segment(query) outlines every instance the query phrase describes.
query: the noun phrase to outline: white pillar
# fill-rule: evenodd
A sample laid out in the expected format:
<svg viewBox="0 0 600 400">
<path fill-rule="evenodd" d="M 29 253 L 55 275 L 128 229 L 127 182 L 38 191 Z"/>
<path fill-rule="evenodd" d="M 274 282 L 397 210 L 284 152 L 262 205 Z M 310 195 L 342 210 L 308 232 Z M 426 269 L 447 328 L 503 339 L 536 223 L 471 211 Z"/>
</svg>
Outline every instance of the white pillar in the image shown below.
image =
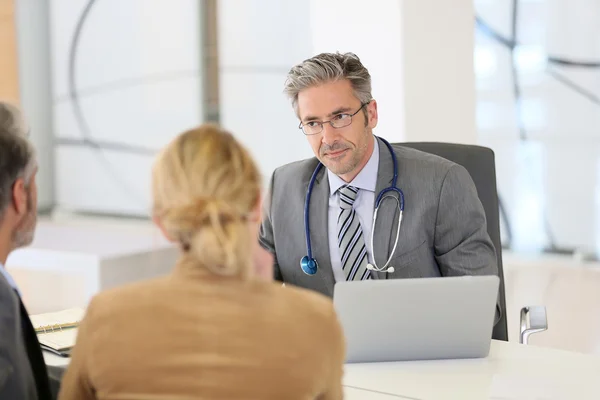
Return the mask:
<svg viewBox="0 0 600 400">
<path fill-rule="evenodd" d="M 20 107 L 31 129 L 31 139 L 36 149 L 39 169 L 36 181 L 38 186 L 38 208 L 41 212 L 50 210 L 54 204 L 54 161 L 53 130 L 52 93 L 50 62 L 50 47 L 49 8 L 48 0 L 21 0 L 15 2 L 15 22 L 17 37 L 20 101 Z"/>
<path fill-rule="evenodd" d="M 436 141 L 473 144 L 477 142 L 475 110 L 475 81 L 473 60 L 474 46 L 474 9 L 473 0 L 455 0 L 451 1 L 429 0 L 400 0 L 402 19 L 402 47 L 404 66 L 403 83 L 405 125 L 405 141 Z"/>
<path fill-rule="evenodd" d="M 378 103 L 379 121 L 374 133 L 394 142 L 402 141 L 405 137 L 405 131 L 404 66 L 402 22 L 401 13 L 401 2 L 397 0 L 380 0 L 367 3 L 361 0 L 311 0 L 311 16 L 312 45 L 314 54 L 325 52 L 351 52 L 357 55 L 370 73 L 372 81 L 372 95 Z"/>
</svg>

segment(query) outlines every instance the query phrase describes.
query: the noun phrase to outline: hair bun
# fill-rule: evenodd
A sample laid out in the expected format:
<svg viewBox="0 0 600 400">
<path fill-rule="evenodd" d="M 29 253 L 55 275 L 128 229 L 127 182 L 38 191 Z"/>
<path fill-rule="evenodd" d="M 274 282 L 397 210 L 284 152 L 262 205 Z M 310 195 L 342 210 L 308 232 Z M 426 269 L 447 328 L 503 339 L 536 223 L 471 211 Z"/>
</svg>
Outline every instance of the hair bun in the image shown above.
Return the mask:
<svg viewBox="0 0 600 400">
<path fill-rule="evenodd" d="M 238 221 L 242 219 L 240 214 L 227 202 L 214 198 L 204 198 L 200 199 L 197 199 L 191 206 L 196 216 L 196 229 L 199 229 L 208 224 L 213 224 L 217 223 L 222 226 L 232 222 Z"/>
<path fill-rule="evenodd" d="M 228 242 L 228 238 L 231 234 L 232 224 L 241 222 L 245 219 L 228 203 L 218 199 L 210 198 L 202 198 L 187 206 L 177 208 L 171 221 L 177 233 L 176 235 L 184 251 L 193 253 L 198 259 L 207 258 L 206 249 L 200 249 L 193 243 L 202 238 L 201 242 L 210 243 L 213 252 L 221 253 L 217 259 L 222 259 L 222 262 L 211 262 L 205 267 L 222 275 L 233 275 L 240 267 L 231 256 L 234 252 L 232 244 Z"/>
<path fill-rule="evenodd" d="M 166 212 L 162 219 L 166 228 L 182 241 L 184 245 L 198 231 L 209 226 L 216 229 L 221 229 L 231 223 L 238 222 L 245 219 L 229 204 L 221 200 L 214 198 L 198 198 L 194 202 L 187 205 L 173 208 Z"/>
</svg>

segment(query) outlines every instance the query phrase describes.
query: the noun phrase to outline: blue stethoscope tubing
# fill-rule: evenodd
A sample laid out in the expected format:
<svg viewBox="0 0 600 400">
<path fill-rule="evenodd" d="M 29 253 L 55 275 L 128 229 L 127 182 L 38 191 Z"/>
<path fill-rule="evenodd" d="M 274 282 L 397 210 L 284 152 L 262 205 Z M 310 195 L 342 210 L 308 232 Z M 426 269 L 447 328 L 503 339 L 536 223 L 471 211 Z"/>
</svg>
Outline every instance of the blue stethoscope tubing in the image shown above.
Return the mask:
<svg viewBox="0 0 600 400">
<path fill-rule="evenodd" d="M 376 198 L 375 205 L 371 236 L 371 248 L 374 253 L 373 244 L 374 231 L 380 204 L 385 198 L 390 197 L 396 200 L 399 211 L 398 223 L 395 242 L 391 253 L 384 267 L 378 268 L 375 263 L 375 255 L 372 254 L 374 266 L 369 265 L 369 269 L 384 273 L 397 247 L 404 206 L 404 195 L 401 189 L 397 187 L 398 170 L 397 159 L 395 154 L 391 145 L 387 140 L 380 138 L 387 147 L 391 155 L 393 163 L 393 179 L 391 185 L 380 192 Z M 312 174 L 307 191 L 304 206 L 304 218 L 305 234 L 307 253 L 300 261 L 300 265 L 303 272 L 308 275 L 315 275 L 318 269 L 318 262 L 313 256 L 310 236 L 309 213 L 310 201 L 315 180 L 324 164 L 319 163 Z M 392 195 L 392 192 L 397 193 L 398 198 Z M 393 272 L 393 268 L 389 268 L 392 270 L 387 272 Z"/>
</svg>

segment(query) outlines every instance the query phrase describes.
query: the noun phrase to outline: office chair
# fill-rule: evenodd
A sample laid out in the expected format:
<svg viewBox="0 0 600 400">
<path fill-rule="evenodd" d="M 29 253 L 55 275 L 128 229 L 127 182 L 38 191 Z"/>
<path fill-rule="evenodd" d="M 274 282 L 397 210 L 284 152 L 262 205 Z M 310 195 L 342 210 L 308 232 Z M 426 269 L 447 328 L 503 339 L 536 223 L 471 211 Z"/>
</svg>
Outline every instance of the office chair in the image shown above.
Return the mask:
<svg viewBox="0 0 600 400">
<path fill-rule="evenodd" d="M 494 328 L 492 338 L 499 340 L 508 341 L 507 314 L 506 306 L 500 228 L 499 207 L 496 183 L 495 156 L 491 149 L 479 146 L 433 142 L 407 142 L 400 145 L 443 157 L 464 167 L 472 177 L 485 212 L 487 223 L 487 230 L 496 250 L 498 270 L 500 280 L 499 295 L 499 301 L 502 308 L 502 316 Z M 540 306 L 524 307 L 521 311 L 521 323 L 520 342 L 526 344 L 530 335 L 547 329 L 545 308 Z"/>
</svg>

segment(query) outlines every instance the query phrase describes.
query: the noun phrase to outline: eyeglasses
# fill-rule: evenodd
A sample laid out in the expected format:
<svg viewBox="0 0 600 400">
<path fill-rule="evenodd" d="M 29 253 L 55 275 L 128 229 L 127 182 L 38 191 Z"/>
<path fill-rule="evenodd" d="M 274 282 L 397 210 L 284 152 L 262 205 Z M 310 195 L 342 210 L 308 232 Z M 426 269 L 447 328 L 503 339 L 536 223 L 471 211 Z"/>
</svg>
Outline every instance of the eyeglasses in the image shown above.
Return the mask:
<svg viewBox="0 0 600 400">
<path fill-rule="evenodd" d="M 337 129 L 342 128 L 348 126 L 352 123 L 352 117 L 361 111 L 364 107 L 370 103 L 370 101 L 361 105 L 361 106 L 357 111 L 352 114 L 341 113 L 334 116 L 331 120 L 327 121 L 310 121 L 304 124 L 301 122 L 298 128 L 302 130 L 305 135 L 315 135 L 321 133 L 323 129 L 323 125 L 328 122 L 332 127 Z"/>
</svg>

